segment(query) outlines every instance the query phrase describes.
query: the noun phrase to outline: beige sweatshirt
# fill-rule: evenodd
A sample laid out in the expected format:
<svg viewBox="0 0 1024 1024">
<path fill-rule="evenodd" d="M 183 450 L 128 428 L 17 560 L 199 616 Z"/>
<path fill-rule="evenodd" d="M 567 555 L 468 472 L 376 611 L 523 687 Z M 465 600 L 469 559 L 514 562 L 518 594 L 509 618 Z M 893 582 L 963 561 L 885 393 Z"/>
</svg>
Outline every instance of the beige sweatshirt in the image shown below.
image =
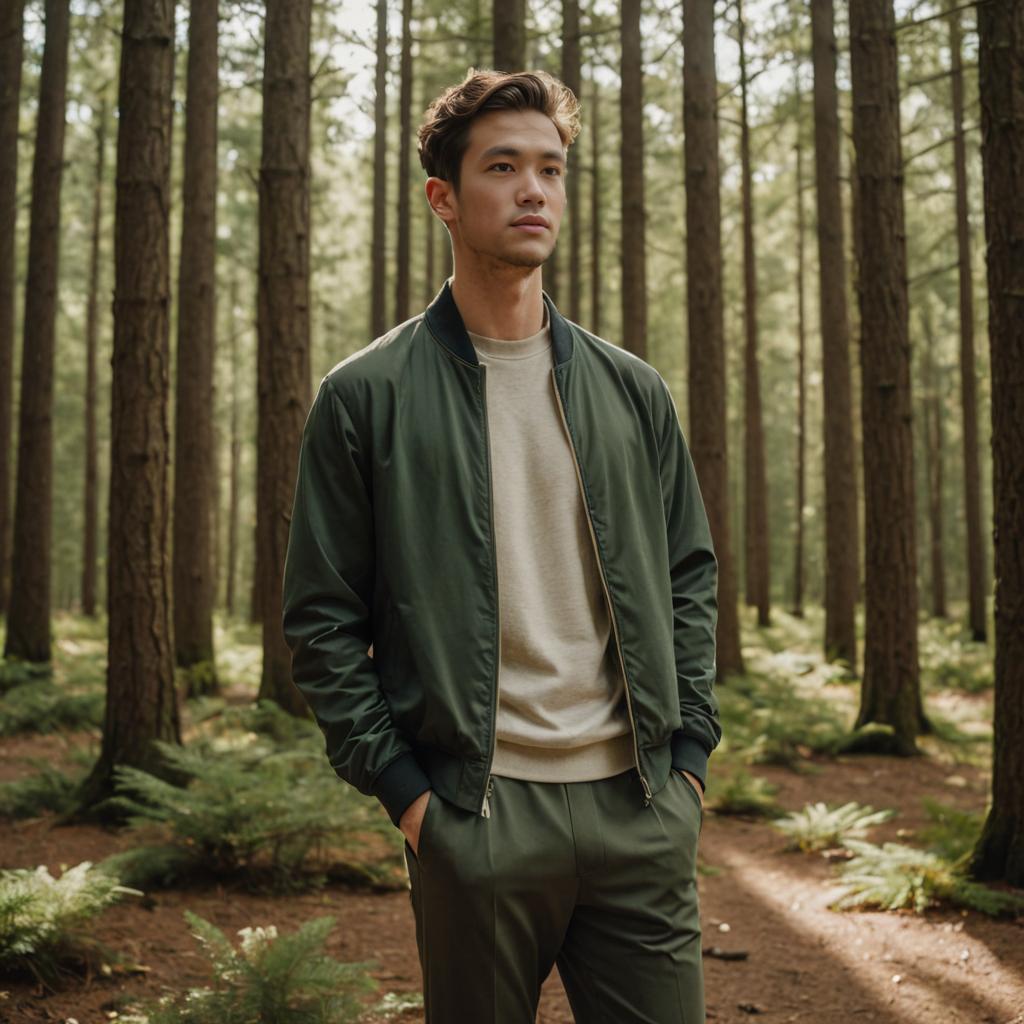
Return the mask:
<svg viewBox="0 0 1024 1024">
<path fill-rule="evenodd" d="M 545 323 L 538 334 L 513 342 L 469 334 L 486 372 L 486 398 L 492 472 L 500 606 L 501 652 L 496 740 L 492 774 L 539 781 L 564 782 L 594 780 L 620 773 L 634 765 L 632 737 L 610 621 L 573 458 L 554 392 L 550 329 L 545 306 Z"/>
</svg>

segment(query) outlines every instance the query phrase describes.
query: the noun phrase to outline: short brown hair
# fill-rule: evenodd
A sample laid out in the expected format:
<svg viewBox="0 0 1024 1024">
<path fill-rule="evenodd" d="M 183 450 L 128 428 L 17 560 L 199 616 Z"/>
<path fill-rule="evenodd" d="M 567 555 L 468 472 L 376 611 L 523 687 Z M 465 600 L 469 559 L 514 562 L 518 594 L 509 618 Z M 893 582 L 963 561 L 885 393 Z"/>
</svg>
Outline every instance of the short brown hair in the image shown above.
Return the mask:
<svg viewBox="0 0 1024 1024">
<path fill-rule="evenodd" d="M 519 72 L 515 73 L 470 68 L 466 78 L 460 83 L 446 89 L 429 106 L 418 132 L 420 162 L 428 175 L 450 181 L 457 192 L 462 159 L 468 146 L 469 131 L 472 120 L 484 112 L 504 109 L 540 111 L 551 118 L 565 147 L 570 146 L 580 132 L 579 101 L 572 91 L 558 79 L 544 71 Z"/>
</svg>

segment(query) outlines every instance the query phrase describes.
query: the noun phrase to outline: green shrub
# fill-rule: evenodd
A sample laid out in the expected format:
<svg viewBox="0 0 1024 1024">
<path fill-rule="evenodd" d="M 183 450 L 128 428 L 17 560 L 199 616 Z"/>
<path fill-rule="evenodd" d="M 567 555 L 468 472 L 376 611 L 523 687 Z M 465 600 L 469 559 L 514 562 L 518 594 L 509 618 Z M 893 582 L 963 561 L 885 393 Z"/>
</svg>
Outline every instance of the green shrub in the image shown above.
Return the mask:
<svg viewBox="0 0 1024 1024">
<path fill-rule="evenodd" d="M 27 969 L 46 985 L 55 984 L 65 962 L 70 959 L 93 959 L 101 947 L 84 931 L 88 922 L 107 906 L 125 894 L 144 895 L 137 890 L 121 885 L 118 879 L 94 868 L 90 862 L 84 861 L 53 878 L 46 867 L 0 871 L 0 968 L 7 970 Z"/>
<path fill-rule="evenodd" d="M 887 910 L 911 908 L 920 914 L 930 907 L 944 904 L 974 909 L 991 916 L 1024 910 L 1024 897 L 998 892 L 969 880 L 954 866 L 937 854 L 894 843 L 885 843 L 882 847 L 850 838 L 844 844 L 856 855 L 842 866 L 840 883 L 846 891 L 832 905 L 835 909 L 876 908 Z"/>
<path fill-rule="evenodd" d="M 158 870 L 176 878 L 195 870 L 221 875 L 240 875 L 257 885 L 267 883 L 278 889 L 305 887 L 318 880 L 307 871 L 309 861 L 329 850 L 351 866 L 353 853 L 364 882 L 398 885 L 396 870 L 400 866 L 401 836 L 383 813 L 377 801 L 340 782 L 320 752 L 310 749 L 278 750 L 258 742 L 215 753 L 201 747 L 183 747 L 158 741 L 156 745 L 174 772 L 190 780 L 187 786 L 176 786 L 150 773 L 126 765 L 114 768 L 117 794 L 104 804 L 127 816 L 128 827 L 152 829 L 155 825 L 163 836 L 162 844 L 180 847 L 185 854 L 179 862 L 165 855 L 159 859 Z M 134 878 L 150 876 L 145 861 L 153 856 L 151 848 L 118 856 L 117 869 Z M 358 856 L 372 836 L 384 837 L 391 855 L 383 861 L 364 864 Z"/>
<path fill-rule="evenodd" d="M 45 811 L 50 811 L 61 814 L 71 810 L 75 803 L 75 791 L 84 773 L 69 774 L 41 758 L 26 759 L 37 768 L 36 772 L 22 779 L 0 783 L 0 817 L 16 819 L 36 816 Z"/>
<path fill-rule="evenodd" d="M 240 929 L 241 941 L 237 950 L 220 929 L 192 912 L 185 911 L 186 919 L 211 964 L 214 974 L 212 987 L 193 988 L 179 997 L 166 997 L 153 1007 L 144 1007 L 141 1014 L 120 1015 L 123 1024 L 342 1024 L 357 1021 L 365 1009 L 358 995 L 372 991 L 378 986 L 367 970 L 368 964 L 339 962 L 328 956 L 322 947 L 335 922 L 331 916 L 312 920 L 290 935 L 278 937 L 275 926 Z"/>
<path fill-rule="evenodd" d="M 748 675 L 730 677 L 730 685 L 719 690 L 723 737 L 721 752 L 748 764 L 777 764 L 798 768 L 813 754 L 833 755 L 845 731 L 844 715 L 827 699 L 810 696 L 796 688 L 791 681 L 767 675 Z"/>
<path fill-rule="evenodd" d="M 53 670 L 51 663 L 41 663 L 29 662 L 13 657 L 0 661 L 0 695 L 24 684 L 40 681 L 48 681 L 52 679 Z"/>
<path fill-rule="evenodd" d="M 102 724 L 105 696 L 101 690 L 90 692 L 74 692 L 41 678 L 34 681 L 22 683 L 8 690 L 0 703 L 0 735 L 6 736 L 24 732 L 48 733 L 62 729 L 80 729 L 86 727 L 98 727 Z"/>
<path fill-rule="evenodd" d="M 752 776 L 741 768 L 724 775 L 712 773 L 709 783 L 708 803 L 716 814 L 752 817 L 773 817 L 780 811 L 773 797 L 778 788 L 760 777 Z"/>
<path fill-rule="evenodd" d="M 928 848 L 951 862 L 957 862 L 972 852 L 981 834 L 985 816 L 983 812 L 965 812 L 926 797 L 923 801 L 926 812 L 932 823 L 921 830 L 920 837 Z"/>
<path fill-rule="evenodd" d="M 863 807 L 852 801 L 837 808 L 818 801 L 771 824 L 789 838 L 787 849 L 797 849 L 807 853 L 835 847 L 849 837 L 859 837 L 865 835 L 868 829 L 891 818 L 894 812 L 890 810 L 875 811 L 870 807 Z"/>
</svg>

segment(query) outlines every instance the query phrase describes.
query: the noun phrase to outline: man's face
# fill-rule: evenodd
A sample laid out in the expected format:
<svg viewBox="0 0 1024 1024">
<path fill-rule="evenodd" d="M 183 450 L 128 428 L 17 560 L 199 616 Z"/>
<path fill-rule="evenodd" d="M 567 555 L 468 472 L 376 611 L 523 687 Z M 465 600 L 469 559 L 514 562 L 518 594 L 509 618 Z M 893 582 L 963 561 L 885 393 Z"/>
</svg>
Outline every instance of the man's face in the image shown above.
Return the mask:
<svg viewBox="0 0 1024 1024">
<path fill-rule="evenodd" d="M 554 249 L 565 204 L 564 174 L 565 170 L 564 146 L 552 120 L 537 110 L 499 110 L 481 115 L 471 123 L 468 146 L 462 161 L 458 194 L 450 191 L 447 197 L 454 219 L 457 240 L 475 259 L 492 260 L 512 266 L 534 268 L 542 265 Z M 523 217 L 540 223 L 522 224 Z"/>
</svg>

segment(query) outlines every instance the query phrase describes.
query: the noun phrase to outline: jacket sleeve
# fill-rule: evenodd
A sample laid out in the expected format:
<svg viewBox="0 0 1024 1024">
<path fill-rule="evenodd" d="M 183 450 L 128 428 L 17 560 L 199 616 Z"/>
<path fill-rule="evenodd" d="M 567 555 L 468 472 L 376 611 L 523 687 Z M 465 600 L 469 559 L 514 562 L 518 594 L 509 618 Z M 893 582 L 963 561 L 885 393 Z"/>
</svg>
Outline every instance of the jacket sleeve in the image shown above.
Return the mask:
<svg viewBox="0 0 1024 1024">
<path fill-rule="evenodd" d="M 668 539 L 673 610 L 674 646 L 682 725 L 672 736 L 672 767 L 689 771 L 705 785 L 708 757 L 722 738 L 718 703 L 715 694 L 718 565 L 706 512 L 693 463 L 679 423 L 674 401 L 664 379 L 660 379 L 660 470 Z"/>
<path fill-rule="evenodd" d="M 309 704 L 325 737 L 327 758 L 337 774 L 361 792 L 379 798 L 396 826 L 404 809 L 431 784 L 418 763 L 407 738 L 394 726 L 375 666 L 367 653 L 372 637 L 372 599 L 375 576 L 375 544 L 370 475 L 353 420 L 331 380 L 324 377 L 306 420 L 300 449 L 292 515 L 283 578 L 283 630 L 292 655 L 292 679 Z"/>
</svg>

